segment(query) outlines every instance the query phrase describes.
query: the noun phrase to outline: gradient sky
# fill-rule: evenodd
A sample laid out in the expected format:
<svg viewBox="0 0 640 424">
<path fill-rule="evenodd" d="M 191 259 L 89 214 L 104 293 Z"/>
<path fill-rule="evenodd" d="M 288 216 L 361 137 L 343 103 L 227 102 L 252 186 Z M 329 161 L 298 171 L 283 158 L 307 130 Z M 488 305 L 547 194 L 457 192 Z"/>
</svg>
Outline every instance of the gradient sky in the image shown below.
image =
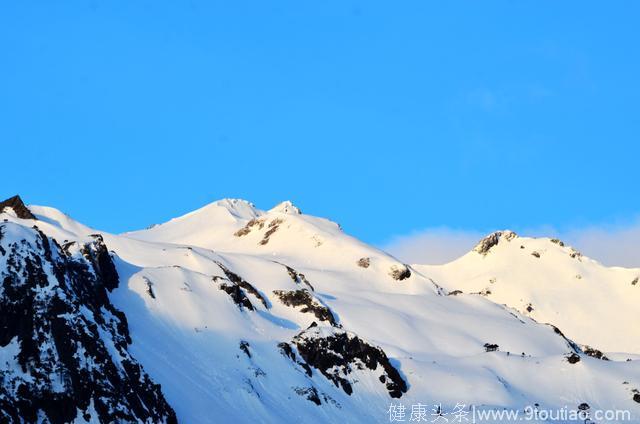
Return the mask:
<svg viewBox="0 0 640 424">
<path fill-rule="evenodd" d="M 289 198 L 305 212 L 337 220 L 349 232 L 374 244 L 423 228 L 443 226 L 484 232 L 498 228 L 566 227 L 632 220 L 640 213 L 639 2 L 530 2 L 244 1 L 45 1 L 3 2 L 0 6 L 0 142 L 3 174 L 0 198 L 20 193 L 28 203 L 56 206 L 86 224 L 117 233 L 158 223 L 224 197 L 242 197 L 265 209 Z"/>
</svg>

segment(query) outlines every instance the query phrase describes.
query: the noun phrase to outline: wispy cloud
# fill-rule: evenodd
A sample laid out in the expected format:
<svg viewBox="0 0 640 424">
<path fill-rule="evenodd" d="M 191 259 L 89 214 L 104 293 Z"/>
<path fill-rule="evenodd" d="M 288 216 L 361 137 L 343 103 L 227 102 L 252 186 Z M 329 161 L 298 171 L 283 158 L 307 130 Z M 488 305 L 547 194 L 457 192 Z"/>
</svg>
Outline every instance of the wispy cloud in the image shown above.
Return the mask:
<svg viewBox="0 0 640 424">
<path fill-rule="evenodd" d="M 466 253 L 475 246 L 479 239 L 483 237 L 483 234 L 479 232 L 452 229 L 444 227 L 427 229 L 402 236 L 397 236 L 382 248 L 407 263 L 434 264 L 440 264 L 448 262 Z"/>
<path fill-rule="evenodd" d="M 640 219 L 627 225 L 607 226 L 591 226 L 560 231 L 550 227 L 543 227 L 536 229 L 518 231 L 519 235 L 534 237 L 557 237 L 579 250 L 585 255 L 609 266 L 640 267 Z M 403 236 L 395 237 L 382 248 L 407 263 L 440 264 L 448 262 L 457 258 L 471 250 L 480 239 L 487 234 L 476 231 L 462 230 L 441 227 L 427 229 Z"/>
<path fill-rule="evenodd" d="M 594 226 L 578 230 L 574 230 L 567 232 L 564 238 L 578 249 L 584 254 L 610 266 L 640 267 L 640 219 L 632 225 L 625 227 L 619 227 L 611 228 Z"/>
</svg>

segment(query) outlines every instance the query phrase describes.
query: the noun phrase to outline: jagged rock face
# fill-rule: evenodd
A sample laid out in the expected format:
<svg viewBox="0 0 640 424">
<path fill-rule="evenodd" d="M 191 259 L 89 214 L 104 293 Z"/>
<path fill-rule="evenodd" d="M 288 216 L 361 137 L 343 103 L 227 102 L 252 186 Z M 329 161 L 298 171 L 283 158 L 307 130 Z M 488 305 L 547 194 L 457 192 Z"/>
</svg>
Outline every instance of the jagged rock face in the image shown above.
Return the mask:
<svg viewBox="0 0 640 424">
<path fill-rule="evenodd" d="M 216 262 L 216 263 L 224 273 L 231 284 L 237 288 L 233 290 L 233 294 L 229 290 L 230 285 L 226 285 L 227 287 L 220 286 L 220 289 L 225 291 L 234 297 L 244 298 L 248 300 L 244 291 L 248 292 L 254 296 L 263 304 L 266 309 L 270 308 L 270 305 L 266 297 L 261 293 L 251 284 L 245 280 L 240 276 L 232 271 L 220 262 Z M 238 301 L 234 298 L 235 303 L 238 304 Z M 252 307 L 248 309 L 253 309 Z"/>
<path fill-rule="evenodd" d="M 10 198 L 0 202 L 0 213 L 2 213 L 5 209 L 10 208 L 14 211 L 17 217 L 23 219 L 31 219 L 35 220 L 37 219 L 32 213 L 25 205 L 20 196 L 17 195 Z"/>
<path fill-rule="evenodd" d="M 483 239 L 475 246 L 473 250 L 481 255 L 485 255 L 489 252 L 491 248 L 495 246 L 500 242 L 501 238 L 503 238 L 507 241 L 510 241 L 517 237 L 517 234 L 511 231 L 498 231 L 489 235 Z"/>
<path fill-rule="evenodd" d="M 62 248 L 53 240 L 48 238 L 35 227 L 31 229 L 11 223 L 0 225 L 0 334 L 0 348 L 5 362 L 0 373 L 0 421 L 20 423 L 63 423 L 93 419 L 102 422 L 176 422 L 175 413 L 165 400 L 159 385 L 155 384 L 127 350 L 131 340 L 125 315 L 110 303 L 108 291 L 118 286 L 118 275 L 102 238 L 97 236 L 87 245 L 71 243 Z"/>
<path fill-rule="evenodd" d="M 382 369 L 378 380 L 385 385 L 391 398 L 400 398 L 408 389 L 406 383 L 398 371 L 390 362 L 384 351 L 378 347 L 369 344 L 354 334 L 346 331 L 333 328 L 321 328 L 314 324 L 293 338 L 293 342 L 306 364 L 317 369 L 337 386 L 342 388 L 350 396 L 353 391 L 352 382 L 348 377 L 353 371 L 366 369 L 376 371 L 379 365 Z"/>
<path fill-rule="evenodd" d="M 310 293 L 305 289 L 301 290 L 289 291 L 276 290 L 273 292 L 286 306 L 295 307 L 302 307 L 300 312 L 305 313 L 312 313 L 318 320 L 327 322 L 333 326 L 339 326 L 333 314 L 329 308 L 322 305 L 312 297 Z"/>
</svg>

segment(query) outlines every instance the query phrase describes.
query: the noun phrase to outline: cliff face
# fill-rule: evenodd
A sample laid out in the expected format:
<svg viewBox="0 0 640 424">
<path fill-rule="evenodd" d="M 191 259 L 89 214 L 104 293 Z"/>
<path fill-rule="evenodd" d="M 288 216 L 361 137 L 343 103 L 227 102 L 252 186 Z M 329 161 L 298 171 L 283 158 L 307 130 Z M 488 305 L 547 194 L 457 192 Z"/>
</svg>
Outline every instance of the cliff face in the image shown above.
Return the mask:
<svg viewBox="0 0 640 424">
<path fill-rule="evenodd" d="M 32 213 L 25 205 L 20 196 L 17 195 L 10 198 L 0 202 L 0 214 L 8 208 L 12 209 L 18 218 L 25 219 L 37 219 Z"/>
<path fill-rule="evenodd" d="M 80 420 L 106 422 L 176 422 L 175 414 L 164 398 L 159 386 L 152 381 L 128 350 L 131 341 L 125 315 L 110 303 L 108 292 L 118 286 L 118 274 L 101 236 L 95 236 L 93 241 L 82 245 L 72 242 L 62 247 L 34 227 L 30 229 L 13 223 L 1 223 L 0 228 L 0 346 L 5 353 L 0 375 L 0 422 L 43 422 L 60 423 Z"/>
</svg>

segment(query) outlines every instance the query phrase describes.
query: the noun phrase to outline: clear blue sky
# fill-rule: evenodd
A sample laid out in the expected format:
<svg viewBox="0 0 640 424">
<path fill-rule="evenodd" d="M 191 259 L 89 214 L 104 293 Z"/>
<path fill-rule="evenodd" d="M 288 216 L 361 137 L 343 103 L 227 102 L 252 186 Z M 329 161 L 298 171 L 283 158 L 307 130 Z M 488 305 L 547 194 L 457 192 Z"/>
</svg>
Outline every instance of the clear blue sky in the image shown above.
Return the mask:
<svg viewBox="0 0 640 424">
<path fill-rule="evenodd" d="M 338 220 L 349 233 L 378 244 L 397 234 L 439 225 L 468 229 L 521 228 L 549 225 L 557 227 L 631 219 L 640 213 L 640 2 L 584 2 L 270 1 L 93 1 L 3 2 L 0 8 L 0 136 L 2 177 L 0 198 L 19 192 L 28 203 L 52 205 L 97 228 L 118 232 L 160 222 L 222 197 L 242 197 L 264 209 L 289 198 L 305 212 Z"/>
</svg>

